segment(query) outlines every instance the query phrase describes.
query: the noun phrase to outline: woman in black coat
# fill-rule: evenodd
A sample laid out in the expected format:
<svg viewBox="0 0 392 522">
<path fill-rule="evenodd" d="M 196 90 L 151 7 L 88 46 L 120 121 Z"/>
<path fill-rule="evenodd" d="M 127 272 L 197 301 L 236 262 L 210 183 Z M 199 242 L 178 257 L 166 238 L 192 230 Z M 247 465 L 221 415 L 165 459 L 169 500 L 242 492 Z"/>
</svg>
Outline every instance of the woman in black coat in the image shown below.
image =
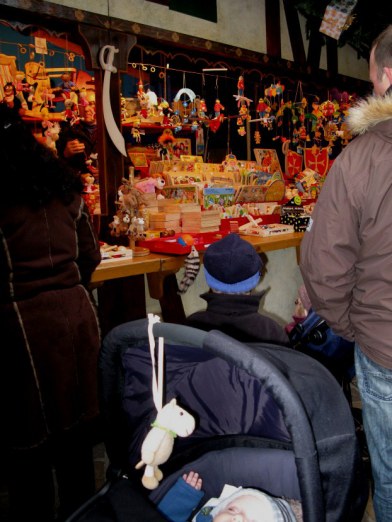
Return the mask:
<svg viewBox="0 0 392 522">
<path fill-rule="evenodd" d="M 0 326 L 1 336 L 0 395 L 3 445 L 6 449 L 11 519 L 18 521 L 32 519 L 42 522 L 55 520 L 55 492 L 52 468 L 56 473 L 60 506 L 60 518 L 69 514 L 95 491 L 91 438 L 88 427 L 98 416 L 97 383 L 96 378 L 100 333 L 96 310 L 87 287 L 92 273 L 100 261 L 99 244 L 81 193 L 82 185 L 78 175 L 35 139 L 30 129 L 15 112 L 0 103 L 0 153 L 1 163 L 0 218 Z"/>
</svg>

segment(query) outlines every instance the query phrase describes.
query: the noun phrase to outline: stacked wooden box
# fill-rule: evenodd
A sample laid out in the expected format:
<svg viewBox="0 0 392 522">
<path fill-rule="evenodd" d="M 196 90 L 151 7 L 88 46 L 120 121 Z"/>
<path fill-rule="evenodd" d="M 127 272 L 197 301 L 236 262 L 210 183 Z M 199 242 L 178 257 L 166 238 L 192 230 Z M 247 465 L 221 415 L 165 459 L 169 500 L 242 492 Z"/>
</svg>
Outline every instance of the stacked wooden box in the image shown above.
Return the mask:
<svg viewBox="0 0 392 522">
<path fill-rule="evenodd" d="M 220 210 L 206 210 L 202 211 L 201 205 L 194 203 L 176 203 L 168 199 L 158 201 L 159 212 L 150 214 L 150 228 L 160 229 L 164 228 L 186 233 L 191 233 L 214 232 L 219 231 L 221 222 L 220 215 Z M 173 221 L 178 219 L 180 215 L 180 230 L 177 229 L 177 224 Z"/>
<path fill-rule="evenodd" d="M 209 210 L 201 211 L 185 209 L 181 212 L 182 232 L 193 233 L 214 232 L 219 231 L 221 222 L 219 210 Z"/>
<path fill-rule="evenodd" d="M 143 195 L 143 199 L 144 203 L 150 212 L 158 211 L 158 201 L 155 193 L 144 193 Z"/>
<path fill-rule="evenodd" d="M 178 212 L 182 213 L 184 211 L 201 211 L 201 205 L 194 203 L 182 203 L 176 202 L 171 199 L 163 199 L 158 201 L 158 208 L 160 212 Z"/>
<path fill-rule="evenodd" d="M 149 212 L 149 228 L 156 230 L 168 230 L 173 231 L 176 233 L 181 233 L 181 225 L 180 221 L 181 217 L 181 214 L 179 210 L 175 212 Z"/>
</svg>

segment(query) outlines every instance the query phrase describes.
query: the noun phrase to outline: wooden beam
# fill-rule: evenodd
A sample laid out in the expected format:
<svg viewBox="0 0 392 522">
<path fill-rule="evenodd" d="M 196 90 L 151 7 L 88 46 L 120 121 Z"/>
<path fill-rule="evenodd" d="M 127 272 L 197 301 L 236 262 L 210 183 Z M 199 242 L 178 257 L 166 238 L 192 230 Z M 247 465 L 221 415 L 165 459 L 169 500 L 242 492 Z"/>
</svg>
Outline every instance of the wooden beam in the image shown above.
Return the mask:
<svg viewBox="0 0 392 522">
<path fill-rule="evenodd" d="M 266 23 L 267 55 L 274 57 L 281 57 L 281 42 L 280 15 L 280 2 L 273 0 L 265 0 L 265 13 Z"/>
<path fill-rule="evenodd" d="M 320 68 L 321 49 L 324 41 L 322 36 L 318 30 L 312 30 L 310 34 L 308 52 L 307 61 L 308 69 L 308 73 L 311 74 Z"/>
<path fill-rule="evenodd" d="M 292 0 L 283 0 L 284 7 L 286 19 L 293 56 L 294 61 L 304 66 L 306 63 L 306 56 L 302 33 L 297 9 L 292 5 Z"/>
<path fill-rule="evenodd" d="M 99 52 L 102 47 L 106 45 L 111 45 L 118 49 L 118 53 L 115 54 L 115 62 L 114 64 L 118 72 L 127 72 L 128 57 L 131 50 L 137 42 L 137 38 L 133 35 L 128 33 L 115 31 L 111 29 L 101 29 L 85 24 L 78 24 L 79 33 L 87 43 L 90 50 L 91 58 L 91 68 L 96 69 L 100 69 L 99 56 Z"/>
<path fill-rule="evenodd" d="M 124 158 L 113 144 L 104 124 L 102 106 L 102 92 L 104 72 L 99 63 L 99 50 L 106 45 L 113 45 L 119 52 L 115 54 L 114 65 L 118 72 L 111 74 L 110 102 L 116 124 L 121 128 L 121 89 L 120 72 L 126 72 L 129 54 L 137 39 L 134 35 L 96 28 L 88 25 L 78 24 L 79 33 L 87 43 L 90 53 L 90 66 L 95 72 L 95 90 L 97 110 L 98 150 L 100 177 L 101 205 L 102 216 L 107 216 L 110 222 L 116 210 L 115 205 L 118 190 L 125 172 Z M 109 229 L 103 225 L 102 230 Z"/>
<path fill-rule="evenodd" d="M 327 61 L 327 73 L 330 78 L 335 78 L 338 73 L 338 51 L 337 40 L 327 36 L 326 39 Z"/>
</svg>

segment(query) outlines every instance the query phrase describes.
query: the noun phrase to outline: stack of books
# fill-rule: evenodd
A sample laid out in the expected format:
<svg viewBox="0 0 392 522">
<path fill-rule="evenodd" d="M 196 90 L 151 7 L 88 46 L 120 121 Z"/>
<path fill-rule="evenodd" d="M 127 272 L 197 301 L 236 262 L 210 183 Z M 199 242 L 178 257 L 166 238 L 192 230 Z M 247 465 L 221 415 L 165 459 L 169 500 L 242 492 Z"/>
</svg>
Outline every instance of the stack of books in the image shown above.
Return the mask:
<svg viewBox="0 0 392 522">
<path fill-rule="evenodd" d="M 193 233 L 214 232 L 219 231 L 221 222 L 220 215 L 220 210 L 215 210 L 195 211 L 187 209 L 187 210 L 181 212 L 182 232 L 185 233 Z"/>
</svg>

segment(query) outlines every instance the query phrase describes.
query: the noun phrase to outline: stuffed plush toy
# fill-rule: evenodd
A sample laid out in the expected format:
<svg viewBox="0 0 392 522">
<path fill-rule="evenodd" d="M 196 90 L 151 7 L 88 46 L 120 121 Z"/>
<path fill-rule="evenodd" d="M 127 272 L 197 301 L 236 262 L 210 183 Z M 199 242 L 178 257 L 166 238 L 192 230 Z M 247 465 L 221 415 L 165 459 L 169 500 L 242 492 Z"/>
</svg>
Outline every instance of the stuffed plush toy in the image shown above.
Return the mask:
<svg viewBox="0 0 392 522">
<path fill-rule="evenodd" d="M 173 399 L 159 411 L 155 420 L 152 424 L 152 428 L 147 435 L 142 445 L 141 452 L 142 460 L 136 465 L 136 469 L 140 469 L 145 465 L 145 470 L 142 479 L 142 483 L 145 488 L 152 490 L 156 488 L 163 477 L 162 471 L 157 467 L 167 461 L 171 454 L 176 436 L 185 437 L 189 436 L 193 431 L 195 427 L 195 420 L 190 414 L 177 405 L 176 399 Z"/>
<path fill-rule="evenodd" d="M 166 183 L 164 178 L 158 175 L 156 175 L 155 177 L 154 175 L 155 183 L 155 191 L 157 199 L 158 200 L 166 199 L 165 198 L 163 191 L 164 188 Z"/>
<path fill-rule="evenodd" d="M 152 177 L 147 177 L 149 178 L 145 178 L 140 181 L 138 181 L 134 184 L 134 188 L 138 190 L 143 193 L 155 193 L 156 185 L 155 179 Z"/>
</svg>

